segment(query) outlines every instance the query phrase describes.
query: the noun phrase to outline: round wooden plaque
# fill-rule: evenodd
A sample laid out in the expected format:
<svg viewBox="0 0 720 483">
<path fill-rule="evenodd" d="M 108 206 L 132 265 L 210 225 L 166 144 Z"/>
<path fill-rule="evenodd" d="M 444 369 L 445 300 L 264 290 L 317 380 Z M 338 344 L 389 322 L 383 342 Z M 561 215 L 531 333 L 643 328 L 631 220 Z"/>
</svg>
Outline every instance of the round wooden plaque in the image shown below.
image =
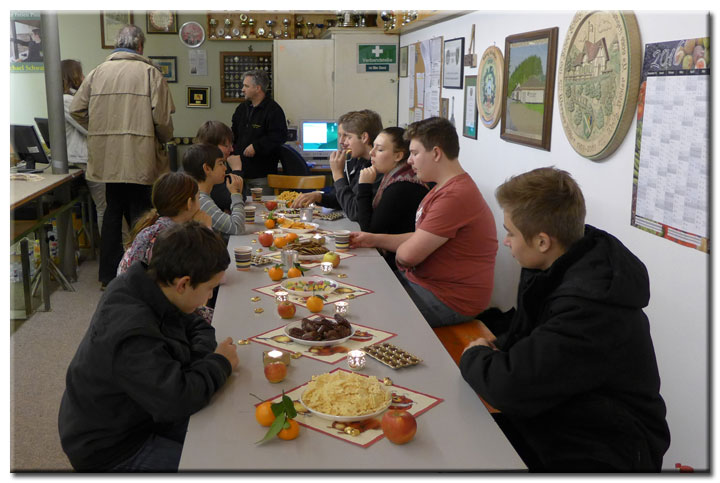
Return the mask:
<svg viewBox="0 0 720 483">
<path fill-rule="evenodd" d="M 640 36 L 637 21 L 633 13 L 616 11 L 581 11 L 574 16 L 565 39 L 558 71 L 557 92 L 563 128 L 571 145 L 580 155 L 593 160 L 600 160 L 612 154 L 622 142 L 632 121 L 637 103 L 642 64 Z"/>
<path fill-rule="evenodd" d="M 495 127 L 500 119 L 501 115 L 502 101 L 502 86 L 504 70 L 503 55 L 499 48 L 492 46 L 486 49 L 482 56 L 478 70 L 478 90 L 476 98 L 479 111 L 482 123 L 487 128 L 491 129 Z"/>
</svg>

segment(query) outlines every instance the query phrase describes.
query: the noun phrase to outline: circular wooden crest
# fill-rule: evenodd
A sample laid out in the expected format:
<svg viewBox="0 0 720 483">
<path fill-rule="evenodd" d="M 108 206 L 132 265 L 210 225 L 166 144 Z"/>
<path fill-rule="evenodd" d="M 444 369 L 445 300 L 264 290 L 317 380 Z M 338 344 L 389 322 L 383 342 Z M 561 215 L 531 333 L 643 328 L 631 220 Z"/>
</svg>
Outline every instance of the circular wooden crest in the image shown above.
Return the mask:
<svg viewBox="0 0 720 483">
<path fill-rule="evenodd" d="M 490 129 L 494 128 L 500 119 L 502 104 L 502 86 L 504 70 L 503 55 L 499 48 L 492 46 L 486 49 L 482 56 L 478 70 L 478 89 L 476 97 L 478 108 L 482 123 L 486 127 Z"/>
<path fill-rule="evenodd" d="M 632 121 L 637 103 L 642 64 L 640 36 L 637 21 L 633 13 L 617 11 L 581 11 L 574 16 L 565 39 L 558 71 L 557 92 L 563 128 L 572 147 L 581 155 L 593 160 L 600 160 L 612 154 L 622 142 Z"/>
</svg>

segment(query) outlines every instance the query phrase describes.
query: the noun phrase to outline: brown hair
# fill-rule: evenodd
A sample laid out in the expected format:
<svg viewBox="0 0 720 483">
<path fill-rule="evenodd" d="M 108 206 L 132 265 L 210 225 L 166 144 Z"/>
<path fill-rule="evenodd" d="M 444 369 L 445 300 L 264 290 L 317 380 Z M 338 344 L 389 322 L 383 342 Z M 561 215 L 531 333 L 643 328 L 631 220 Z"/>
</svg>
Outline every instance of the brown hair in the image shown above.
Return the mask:
<svg viewBox="0 0 720 483">
<path fill-rule="evenodd" d="M 194 142 L 195 144 L 203 143 L 215 145 L 222 145 L 226 142 L 233 143 L 233 132 L 227 125 L 219 121 L 207 121 L 201 125 L 197 132 Z"/>
<path fill-rule="evenodd" d="M 404 139 L 404 135 L 405 129 L 398 127 L 389 127 L 382 130 L 380 134 L 384 134 L 388 135 L 393 145 L 394 151 L 403 153 L 403 157 L 400 162 L 406 162 L 409 156 L 409 141 Z"/>
<path fill-rule="evenodd" d="M 427 119 L 415 122 L 410 124 L 405 132 L 405 139 L 409 142 L 416 138 L 422 145 L 427 152 L 438 146 L 450 160 L 458 159 L 459 153 L 459 142 L 456 130 L 450 121 L 446 119 L 438 117 L 432 117 Z"/>
<path fill-rule="evenodd" d="M 82 66 L 79 61 L 70 59 L 61 60 L 61 72 L 63 84 L 63 94 L 69 94 L 71 89 L 77 90 L 81 85 L 83 78 Z"/>
<path fill-rule="evenodd" d="M 134 240 L 137 235 L 141 230 L 154 224 L 160 216 L 172 217 L 177 215 L 186 209 L 188 199 L 194 199 L 198 192 L 198 184 L 192 177 L 182 172 L 170 172 L 162 175 L 154 184 L 152 190 L 152 200 L 153 208 L 142 217 L 136 224 L 131 233 L 131 240 Z"/>
<path fill-rule="evenodd" d="M 199 182 L 204 181 L 207 177 L 202 166 L 206 163 L 210 169 L 214 168 L 217 160 L 224 158 L 222 151 L 215 145 L 202 143 L 200 144 L 195 144 L 189 147 L 184 154 L 182 162 L 184 171 L 194 178 Z"/>
<path fill-rule="evenodd" d="M 364 132 L 368 132 L 368 145 L 372 146 L 374 139 L 383 130 L 381 116 L 376 112 L 371 110 L 366 109 L 359 111 L 351 111 L 342 115 L 338 120 L 338 125 L 342 125 L 343 129 L 347 132 L 361 136 Z"/>
<path fill-rule="evenodd" d="M 584 223 L 586 212 L 584 199 L 581 189 L 568 172 L 551 167 L 546 167 L 533 170 L 510 178 L 496 189 L 495 195 L 501 208 L 508 213 L 512 221 L 522 234 L 526 242 L 530 242 L 535 235 L 543 232 L 555 238 L 567 249 L 584 235 Z"/>
</svg>

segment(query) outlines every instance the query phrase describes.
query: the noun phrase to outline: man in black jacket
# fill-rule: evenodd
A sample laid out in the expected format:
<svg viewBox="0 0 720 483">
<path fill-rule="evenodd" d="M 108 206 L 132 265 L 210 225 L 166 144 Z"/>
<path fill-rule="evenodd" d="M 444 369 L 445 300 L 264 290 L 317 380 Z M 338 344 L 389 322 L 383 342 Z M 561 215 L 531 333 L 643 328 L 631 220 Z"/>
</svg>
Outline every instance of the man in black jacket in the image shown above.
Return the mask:
<svg viewBox="0 0 720 483">
<path fill-rule="evenodd" d="M 266 95 L 269 87 L 269 78 L 266 72 L 261 70 L 253 70 L 244 73 L 242 91 L 246 101 L 237 107 L 232 117 L 232 130 L 234 138 L 234 153 L 241 156 L 243 169 L 243 176 L 245 183 L 244 194 L 248 196 L 250 187 L 263 187 L 263 194 L 270 195 L 274 193 L 267 185 L 267 174 L 277 174 L 277 167 L 280 157 L 280 146 L 286 142 L 288 133 L 285 115 L 280 105 Z"/>
<path fill-rule="evenodd" d="M 460 360 L 461 373 L 474 390 L 501 412 L 496 419 L 531 471 L 574 472 L 629 471 L 640 472 L 660 471 L 663 457 L 670 443 L 665 404 L 659 392 L 660 381 L 648 320 L 642 309 L 647 306 L 650 296 L 648 275 L 645 266 L 614 236 L 584 223 L 585 205 L 581 190 L 568 173 L 552 168 L 541 168 L 512 178 L 497 189 L 496 197 L 504 212 L 505 242 L 522 268 L 516 311 L 506 332 L 494 340 L 477 339 L 466 348 Z"/>
<path fill-rule="evenodd" d="M 195 222 L 168 228 L 157 238 L 149 267 L 139 262 L 111 282 L 100 301 L 86 333 L 68 369 L 59 415 L 59 432 L 63 449 L 75 470 L 94 472 L 177 471 L 189 416 L 205 406 L 239 363 L 231 337 L 217 344 L 213 327 L 192 312 L 208 300 L 230 262 L 224 242 L 209 229 Z"/>
</svg>

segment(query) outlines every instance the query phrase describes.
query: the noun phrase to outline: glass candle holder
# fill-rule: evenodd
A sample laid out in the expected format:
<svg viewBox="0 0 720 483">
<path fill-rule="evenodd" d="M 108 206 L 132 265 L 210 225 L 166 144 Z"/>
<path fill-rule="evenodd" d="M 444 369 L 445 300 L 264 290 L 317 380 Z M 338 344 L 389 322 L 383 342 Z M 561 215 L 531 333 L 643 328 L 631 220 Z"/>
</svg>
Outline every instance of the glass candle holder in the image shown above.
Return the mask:
<svg viewBox="0 0 720 483">
<path fill-rule="evenodd" d="M 339 314 L 344 316 L 348 314 L 348 310 L 349 306 L 348 302 L 344 301 L 340 301 L 335 303 L 335 313 Z"/>
<path fill-rule="evenodd" d="M 276 302 L 279 303 L 283 302 L 288 300 L 288 292 L 286 291 L 276 291 L 275 294 Z"/>
<path fill-rule="evenodd" d="M 286 365 L 290 365 L 290 353 L 288 352 L 277 350 L 271 350 L 269 351 L 263 351 L 263 365 L 266 366 L 272 363 L 282 363 Z"/>
<path fill-rule="evenodd" d="M 314 209 L 311 205 L 310 207 L 302 208 L 300 210 L 300 220 L 303 222 L 311 222 L 313 218 L 313 215 Z"/>
<path fill-rule="evenodd" d="M 364 351 L 358 350 L 353 350 L 348 353 L 347 358 L 347 362 L 350 369 L 354 371 L 362 370 L 366 364 L 366 355 Z"/>
<path fill-rule="evenodd" d="M 332 262 L 321 262 L 320 264 L 321 272 L 326 275 L 331 273 L 333 270 L 333 266 Z"/>
</svg>

